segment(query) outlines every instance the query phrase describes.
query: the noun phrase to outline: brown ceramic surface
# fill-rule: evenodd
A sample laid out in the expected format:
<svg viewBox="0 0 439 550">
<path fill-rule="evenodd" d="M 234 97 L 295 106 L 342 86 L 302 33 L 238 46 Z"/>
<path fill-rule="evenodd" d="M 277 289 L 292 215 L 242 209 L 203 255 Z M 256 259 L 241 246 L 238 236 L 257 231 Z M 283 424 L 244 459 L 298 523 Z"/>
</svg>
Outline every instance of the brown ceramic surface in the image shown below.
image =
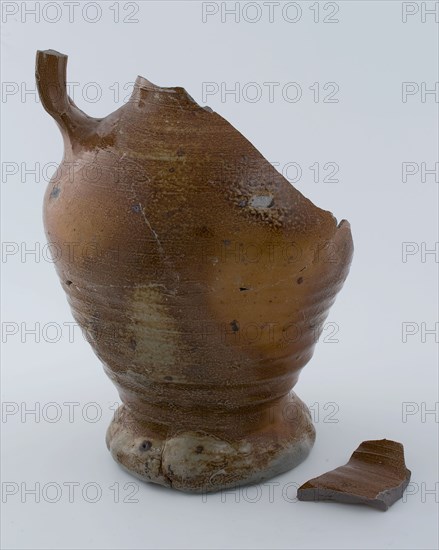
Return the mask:
<svg viewBox="0 0 439 550">
<path fill-rule="evenodd" d="M 354 504 L 364 504 L 385 511 L 395 502 L 401 498 L 410 480 L 411 472 L 406 467 L 404 457 L 404 450 L 401 443 L 384 439 L 363 442 L 352 455 L 347 464 L 308 481 L 298 489 L 298 499 L 304 501 L 316 501 L 323 500 Z"/>
<path fill-rule="evenodd" d="M 64 139 L 65 155 L 56 177 L 49 184 L 44 202 L 44 221 L 48 240 L 62 251 L 55 265 L 74 316 L 87 333 L 90 342 L 124 403 L 107 432 L 107 443 L 114 459 L 138 477 L 187 491 L 209 491 L 233 485 L 265 479 L 295 466 L 306 456 L 314 441 L 314 430 L 307 409 L 291 390 L 309 359 L 328 312 L 347 275 L 353 250 L 349 222 L 337 223 L 332 214 L 314 206 L 265 160 L 249 141 L 219 115 L 197 105 L 183 88 L 161 88 L 138 76 L 130 101 L 103 119 L 90 118 L 75 106 L 65 91 L 67 57 L 51 50 L 37 53 L 36 77 L 42 104 L 58 124 Z"/>
</svg>

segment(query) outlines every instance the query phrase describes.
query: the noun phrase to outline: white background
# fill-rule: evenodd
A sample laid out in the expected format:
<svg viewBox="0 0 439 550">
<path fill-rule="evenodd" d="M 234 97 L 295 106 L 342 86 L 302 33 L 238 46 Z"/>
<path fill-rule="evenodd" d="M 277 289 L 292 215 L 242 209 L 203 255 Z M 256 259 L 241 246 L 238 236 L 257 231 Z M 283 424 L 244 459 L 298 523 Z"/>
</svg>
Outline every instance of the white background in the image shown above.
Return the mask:
<svg viewBox="0 0 439 550">
<path fill-rule="evenodd" d="M 437 548 L 438 418 L 427 411 L 437 409 L 436 335 L 427 332 L 437 323 L 436 255 L 424 253 L 437 247 L 437 175 L 427 175 L 422 182 L 421 163 L 430 170 L 438 160 L 437 96 L 420 94 L 437 82 L 437 25 L 434 17 L 421 10 L 434 8 L 434 2 L 412 3 L 404 8 L 400 1 L 319 3 L 318 23 L 315 4 L 300 2 L 301 12 L 277 6 L 270 23 L 268 7 L 260 3 L 261 19 L 253 23 L 257 8 L 240 6 L 240 22 L 232 14 L 221 22 L 222 3 L 215 4 L 219 12 L 202 21 L 202 2 L 119 2 L 119 23 L 114 2 L 101 2 L 99 20 L 94 7 L 77 7 L 71 23 L 67 6 L 60 2 L 60 11 L 41 2 L 27 2 L 27 8 L 37 7 L 40 22 L 19 3 L 4 2 L 2 49 L 2 159 L 2 242 L 3 300 L 2 434 L 3 548 L 115 549 L 166 548 L 426 549 Z M 329 316 L 327 327 L 295 390 L 313 410 L 317 432 L 316 445 L 305 463 L 265 485 L 206 497 L 189 495 L 142 483 L 120 469 L 108 454 L 103 437 L 119 397 L 77 328 L 71 343 L 67 324 L 73 321 L 47 252 L 41 217 L 42 199 L 51 165 L 62 158 L 62 141 L 53 120 L 46 114 L 35 95 L 34 66 L 35 50 L 50 48 L 69 54 L 68 81 L 76 83 L 71 94 L 78 106 L 93 116 L 105 116 L 122 105 L 125 86 L 139 74 L 161 86 L 181 85 L 200 103 L 206 103 L 237 127 L 271 162 L 300 164 L 302 175 L 294 185 L 318 205 L 351 222 L 356 251 L 350 275 Z M 406 497 L 384 513 L 366 507 L 294 501 L 297 485 L 345 462 L 363 439 L 392 438 L 403 443 L 412 478 Z M 314 84 L 338 83 L 337 103 L 324 103 L 325 91 L 317 99 L 309 88 Z M 285 83 L 298 82 L 303 96 L 293 102 L 281 95 Z M 327 161 L 339 165 L 338 182 L 321 181 Z M 405 162 L 417 163 L 419 172 L 402 180 L 402 169 Z M 403 82 L 414 82 L 420 91 L 402 99 Z M 203 99 L 205 82 L 216 83 L 220 91 Z M 241 94 L 220 96 L 221 87 L 233 88 L 239 82 Z M 278 82 L 272 103 L 263 82 Z M 309 165 L 320 163 L 320 181 L 315 182 Z M 69 499 L 68 482 L 79 484 Z M 252 101 L 258 85 L 263 94 L 258 101 Z M 36 488 L 40 502 L 25 490 Z M 411 332 L 403 342 L 403 323 Z M 39 163 L 36 174 L 25 173 Z M 323 18 L 338 19 L 338 23 L 323 22 Z M 418 12 L 403 17 L 403 10 Z M 37 336 L 25 332 L 37 328 Z M 411 254 L 403 258 L 404 246 Z M 127 17 L 138 23 L 122 22 Z"/>
</svg>

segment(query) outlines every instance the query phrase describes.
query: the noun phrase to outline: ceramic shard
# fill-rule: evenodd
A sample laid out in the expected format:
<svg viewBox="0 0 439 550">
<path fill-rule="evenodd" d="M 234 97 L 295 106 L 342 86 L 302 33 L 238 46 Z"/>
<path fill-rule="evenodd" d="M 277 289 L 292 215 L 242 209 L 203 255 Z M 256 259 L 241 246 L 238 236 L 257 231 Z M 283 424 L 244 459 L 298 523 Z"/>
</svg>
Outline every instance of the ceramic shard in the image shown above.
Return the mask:
<svg viewBox="0 0 439 550">
<path fill-rule="evenodd" d="M 404 457 L 404 450 L 402 444 L 391 440 L 384 439 L 366 441 L 361 444 L 352 455 L 347 464 L 308 481 L 299 488 L 297 495 L 300 501 L 334 501 L 353 504 L 364 504 L 382 510 L 386 510 L 401 497 L 410 480 L 411 472 L 406 467 Z"/>
</svg>

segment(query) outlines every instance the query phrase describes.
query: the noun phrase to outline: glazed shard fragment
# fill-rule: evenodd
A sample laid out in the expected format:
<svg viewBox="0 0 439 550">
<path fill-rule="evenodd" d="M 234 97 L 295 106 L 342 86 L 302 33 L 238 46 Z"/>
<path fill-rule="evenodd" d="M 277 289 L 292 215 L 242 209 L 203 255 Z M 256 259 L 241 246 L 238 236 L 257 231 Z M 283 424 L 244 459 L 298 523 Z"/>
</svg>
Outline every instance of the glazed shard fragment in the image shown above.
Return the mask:
<svg viewBox="0 0 439 550">
<path fill-rule="evenodd" d="M 348 463 L 322 475 L 308 481 L 298 489 L 298 499 L 302 501 L 323 501 L 327 500 L 353 504 L 364 504 L 385 511 L 401 497 L 410 480 L 411 473 L 405 465 L 403 444 L 397 442 L 384 439 L 363 442 L 352 455 Z"/>
</svg>

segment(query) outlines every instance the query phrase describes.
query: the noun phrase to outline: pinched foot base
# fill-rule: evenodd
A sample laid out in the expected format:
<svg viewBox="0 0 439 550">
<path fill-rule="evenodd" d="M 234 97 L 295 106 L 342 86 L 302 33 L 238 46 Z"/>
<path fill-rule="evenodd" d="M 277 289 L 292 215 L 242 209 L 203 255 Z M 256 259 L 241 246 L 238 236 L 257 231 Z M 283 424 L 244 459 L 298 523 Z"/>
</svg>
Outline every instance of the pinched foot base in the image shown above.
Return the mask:
<svg viewBox="0 0 439 550">
<path fill-rule="evenodd" d="M 139 423 L 123 404 L 118 410 L 108 429 L 106 441 L 113 458 L 123 467 L 138 478 L 183 491 L 197 493 L 212 492 L 236 486 L 260 482 L 294 468 L 306 458 L 315 440 L 315 432 L 307 406 L 292 392 L 282 403 L 276 406 L 272 419 L 264 428 L 254 432 L 237 441 L 230 441 L 202 431 L 184 431 L 170 435 L 166 438 L 157 435 L 144 424 Z"/>
</svg>

